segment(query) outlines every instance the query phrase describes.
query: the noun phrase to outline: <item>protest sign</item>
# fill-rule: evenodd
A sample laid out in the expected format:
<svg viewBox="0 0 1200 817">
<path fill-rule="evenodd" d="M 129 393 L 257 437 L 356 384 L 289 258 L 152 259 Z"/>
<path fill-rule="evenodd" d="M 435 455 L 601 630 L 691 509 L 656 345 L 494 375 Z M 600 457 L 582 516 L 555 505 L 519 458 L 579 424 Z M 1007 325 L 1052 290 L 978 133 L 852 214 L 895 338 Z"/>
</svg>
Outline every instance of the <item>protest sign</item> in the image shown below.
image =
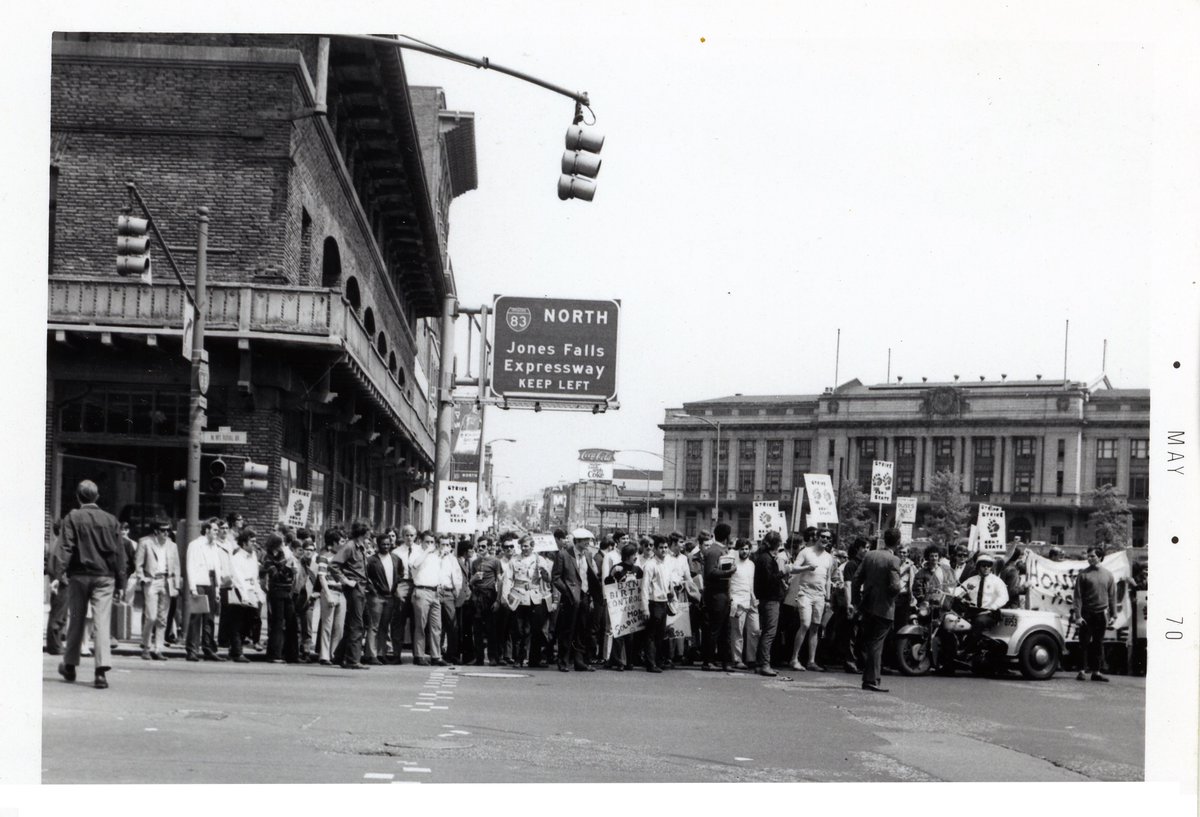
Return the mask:
<svg viewBox="0 0 1200 817">
<path fill-rule="evenodd" d="M 1069 618 L 1073 603 L 1076 578 L 1079 572 L 1088 566 L 1085 560 L 1054 561 L 1030 551 L 1027 558 L 1028 581 L 1028 608 L 1036 610 L 1049 610 L 1057 613 L 1065 619 Z M 1131 565 L 1127 553 L 1123 550 L 1107 555 L 1100 564 L 1113 575 L 1117 585 L 1117 602 L 1114 626 L 1106 631 L 1105 640 L 1115 640 L 1119 637 L 1116 631 L 1129 626 L 1131 621 L 1131 609 L 1128 588 L 1131 577 Z M 1068 640 L 1078 639 L 1077 623 L 1072 623 L 1068 627 L 1066 636 Z"/>
<path fill-rule="evenodd" d="M 279 521 L 294 527 L 303 527 L 307 525 L 312 494 L 310 490 L 290 488 L 287 506 L 280 511 Z"/>
<path fill-rule="evenodd" d="M 968 551 L 972 554 L 979 552 L 979 534 L 977 526 L 974 524 L 969 525 L 968 542 Z"/>
<path fill-rule="evenodd" d="M 825 474 L 807 474 L 803 475 L 809 499 L 810 508 L 807 519 L 808 525 L 816 525 L 821 523 L 838 524 L 836 498 L 832 486 L 831 478 Z"/>
<path fill-rule="evenodd" d="M 892 492 L 894 463 L 887 461 L 881 461 L 877 460 L 873 462 L 872 470 L 870 503 L 890 504 L 892 500 Z"/>
<path fill-rule="evenodd" d="M 534 553 L 556 553 L 559 549 L 553 535 L 549 533 L 538 533 L 532 534 L 534 543 Z"/>
<path fill-rule="evenodd" d="M 980 503 L 976 528 L 978 532 L 978 549 L 985 552 L 1003 552 L 1006 547 L 1006 538 L 1005 515 L 1003 508 Z"/>
<path fill-rule="evenodd" d="M 905 522 L 901 522 L 899 526 L 901 533 L 901 545 L 908 545 L 912 543 L 913 539 L 913 527 L 912 523 Z"/>
<path fill-rule="evenodd" d="M 674 602 L 676 613 L 668 616 L 666 623 L 666 638 L 688 638 L 692 636 L 689 605 L 685 599 L 676 598 Z"/>
<path fill-rule="evenodd" d="M 633 578 L 624 581 L 604 585 L 603 590 L 608 612 L 608 636 L 616 638 L 644 630 L 647 618 L 642 607 L 641 588 L 641 579 Z"/>
<path fill-rule="evenodd" d="M 786 528 L 776 501 L 753 501 L 752 536 L 755 541 L 761 541 L 762 537 L 773 531 L 778 532 L 782 535 L 786 535 Z"/>
<path fill-rule="evenodd" d="M 915 524 L 917 507 L 917 499 L 914 497 L 896 497 L 897 515 L 897 522 Z"/>
<path fill-rule="evenodd" d="M 440 503 L 437 509 L 436 532 L 441 533 L 475 533 L 477 520 L 476 500 L 478 489 L 477 482 L 464 482 L 442 481 L 440 485 Z"/>
</svg>

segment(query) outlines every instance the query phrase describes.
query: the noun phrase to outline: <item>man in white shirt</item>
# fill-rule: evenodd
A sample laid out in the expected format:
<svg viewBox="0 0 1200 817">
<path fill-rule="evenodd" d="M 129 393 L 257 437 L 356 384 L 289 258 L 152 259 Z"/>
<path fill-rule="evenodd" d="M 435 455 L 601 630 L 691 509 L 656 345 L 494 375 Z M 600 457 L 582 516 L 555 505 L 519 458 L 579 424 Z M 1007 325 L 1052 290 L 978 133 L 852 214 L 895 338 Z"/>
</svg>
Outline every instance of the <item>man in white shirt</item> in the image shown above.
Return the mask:
<svg viewBox="0 0 1200 817">
<path fill-rule="evenodd" d="M 797 671 L 824 671 L 823 667 L 815 662 L 820 626 L 831 587 L 832 575 L 835 559 L 827 549 L 832 544 L 832 531 L 820 530 L 812 544 L 800 551 L 791 569 L 799 578 L 797 595 L 799 624 L 793 644 L 791 668 Z M 804 643 L 808 644 L 806 665 L 799 662 Z"/>
<path fill-rule="evenodd" d="M 180 569 L 177 545 L 169 538 L 170 524 L 167 519 L 156 519 L 152 524 L 152 533 L 139 541 L 137 546 L 134 575 L 140 584 L 144 598 L 141 650 L 141 657 L 146 660 L 166 660 L 164 642 L 167 617 L 171 599 L 177 596 L 180 584 Z"/>
<path fill-rule="evenodd" d="M 417 531 L 410 523 L 401 527 L 399 541 L 393 543 L 393 554 L 398 557 L 402 564 L 402 575 L 396 590 L 396 600 L 393 604 L 392 618 L 390 624 L 391 638 L 395 664 L 401 664 L 402 646 L 406 631 L 413 620 L 412 598 L 415 587 L 412 578 L 412 553 L 420 548 L 417 539 Z"/>
<path fill-rule="evenodd" d="M 736 569 L 730 580 L 730 625 L 732 654 L 735 669 L 743 669 L 754 665 L 759 636 L 758 603 L 753 591 L 756 566 L 750 557 L 751 545 L 749 540 L 740 537 L 735 543 Z"/>
<path fill-rule="evenodd" d="M 674 600 L 670 585 L 673 570 L 666 560 L 668 545 L 666 538 L 656 535 L 653 539 L 653 557 L 647 560 L 643 566 L 642 593 L 642 608 L 647 617 L 645 632 L 644 655 L 647 672 L 661 674 L 666 664 L 666 621 L 669 614 L 669 604 Z"/>
<path fill-rule="evenodd" d="M 439 551 L 438 555 L 440 570 L 439 574 L 438 595 L 441 612 L 442 633 L 445 641 L 444 655 L 448 655 L 451 663 L 458 663 L 460 646 L 457 624 L 457 610 L 461 599 L 465 594 L 465 585 L 462 568 L 454 551 L 454 538 L 443 534 L 439 539 Z"/>
<path fill-rule="evenodd" d="M 421 545 L 412 549 L 410 557 L 413 586 L 413 642 L 414 664 L 422 666 L 435 665 L 445 667 L 446 663 L 441 656 L 442 612 L 439 596 L 439 586 L 441 579 L 441 560 L 438 552 L 436 536 L 431 530 L 421 533 Z"/>
<path fill-rule="evenodd" d="M 219 518 L 214 517 L 201 524 L 201 535 L 188 544 L 186 557 L 187 579 L 190 594 L 186 653 L 187 661 L 199 661 L 201 649 L 205 660 L 214 661 L 225 661 L 217 652 L 217 645 L 214 632 L 214 615 L 218 607 L 217 590 L 227 579 L 222 566 L 222 555 L 216 544 L 222 522 Z M 200 605 L 207 608 L 203 613 L 195 612 Z"/>
</svg>

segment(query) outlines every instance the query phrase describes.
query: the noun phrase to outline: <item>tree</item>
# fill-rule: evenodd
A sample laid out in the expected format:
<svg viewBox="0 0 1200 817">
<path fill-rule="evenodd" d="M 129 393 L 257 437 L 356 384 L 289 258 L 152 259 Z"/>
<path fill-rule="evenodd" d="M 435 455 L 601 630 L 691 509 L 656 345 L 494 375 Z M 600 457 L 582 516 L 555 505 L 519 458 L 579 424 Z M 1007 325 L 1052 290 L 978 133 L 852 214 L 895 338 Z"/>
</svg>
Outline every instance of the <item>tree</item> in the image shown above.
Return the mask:
<svg viewBox="0 0 1200 817">
<path fill-rule="evenodd" d="M 870 529 L 871 514 L 866 495 L 854 480 L 842 480 L 837 496 L 838 530 L 838 541 L 842 547 L 848 546 L 855 538 L 867 535 Z"/>
<path fill-rule="evenodd" d="M 1127 548 L 1131 539 L 1131 513 L 1124 494 L 1120 492 L 1111 484 L 1106 484 L 1092 495 L 1092 500 L 1095 510 L 1090 514 L 1088 522 L 1093 534 L 1093 543 L 1108 548 Z"/>
<path fill-rule="evenodd" d="M 931 478 L 929 485 L 930 507 L 925 516 L 924 527 L 934 543 L 946 553 L 966 533 L 969 516 L 969 508 L 960 490 L 961 478 L 957 473 L 947 470 L 936 472 Z"/>
</svg>

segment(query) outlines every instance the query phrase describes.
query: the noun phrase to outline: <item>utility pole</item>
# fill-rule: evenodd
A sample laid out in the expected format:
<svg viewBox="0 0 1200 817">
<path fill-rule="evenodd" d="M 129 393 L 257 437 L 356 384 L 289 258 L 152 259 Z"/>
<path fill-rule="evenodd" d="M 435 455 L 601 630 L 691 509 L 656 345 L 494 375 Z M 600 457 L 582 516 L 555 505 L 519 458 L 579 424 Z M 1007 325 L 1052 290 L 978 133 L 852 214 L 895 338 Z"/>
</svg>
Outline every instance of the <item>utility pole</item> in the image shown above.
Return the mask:
<svg viewBox="0 0 1200 817">
<path fill-rule="evenodd" d="M 435 476 L 431 526 L 435 532 L 442 533 L 438 528 L 439 509 L 443 498 L 444 484 L 451 477 L 451 438 L 454 417 L 453 402 L 454 374 L 454 327 L 457 310 L 457 298 L 452 294 L 447 294 L 443 300 L 438 397 L 439 406 L 436 431 Z"/>
<path fill-rule="evenodd" d="M 208 207 L 198 207 L 198 223 L 197 265 L 195 274 L 194 307 L 195 311 L 192 342 L 189 445 L 187 476 L 186 515 L 187 542 L 191 542 L 199 536 L 199 515 L 202 433 L 206 424 L 207 390 L 209 379 L 208 354 L 204 347 L 207 304 L 206 279 L 206 257 L 209 219 Z"/>
</svg>

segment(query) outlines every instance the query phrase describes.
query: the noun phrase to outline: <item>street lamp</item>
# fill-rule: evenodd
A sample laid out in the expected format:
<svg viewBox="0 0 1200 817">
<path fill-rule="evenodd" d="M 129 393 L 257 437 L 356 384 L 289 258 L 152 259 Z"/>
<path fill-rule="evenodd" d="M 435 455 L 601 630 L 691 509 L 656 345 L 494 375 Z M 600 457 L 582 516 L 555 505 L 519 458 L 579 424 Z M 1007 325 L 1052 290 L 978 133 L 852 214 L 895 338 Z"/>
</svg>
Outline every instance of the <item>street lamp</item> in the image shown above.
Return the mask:
<svg viewBox="0 0 1200 817">
<path fill-rule="evenodd" d="M 486 442 L 480 449 L 482 460 L 479 471 L 479 478 L 484 487 L 484 491 L 490 500 L 493 492 L 489 466 L 491 461 L 491 448 L 493 443 L 500 442 L 507 442 L 514 443 L 518 441 L 513 438 L 495 438 Z"/>
<path fill-rule="evenodd" d="M 715 450 L 716 468 L 714 490 L 714 513 L 715 521 L 719 519 L 720 483 L 720 443 L 721 425 L 720 421 L 713 421 L 701 416 L 675 412 L 670 412 L 667 417 L 679 419 L 691 419 L 698 420 L 716 429 L 716 439 Z"/>
</svg>

